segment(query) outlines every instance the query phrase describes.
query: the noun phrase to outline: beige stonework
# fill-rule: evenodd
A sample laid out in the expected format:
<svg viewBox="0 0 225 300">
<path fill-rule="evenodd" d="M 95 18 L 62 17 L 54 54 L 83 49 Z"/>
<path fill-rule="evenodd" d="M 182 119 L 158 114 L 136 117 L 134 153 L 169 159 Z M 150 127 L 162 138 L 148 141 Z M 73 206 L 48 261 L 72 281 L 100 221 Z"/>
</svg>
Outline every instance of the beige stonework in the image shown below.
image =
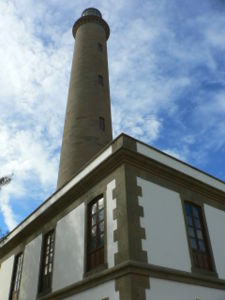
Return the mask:
<svg viewBox="0 0 225 300">
<path fill-rule="evenodd" d="M 112 127 L 111 122 L 110 99 L 108 71 L 107 50 L 107 39 L 109 35 L 109 28 L 106 22 L 99 16 L 82 16 L 74 25 L 73 33 L 75 38 L 75 45 L 72 66 L 67 106 L 62 145 L 58 178 L 58 189 L 71 179 L 81 168 L 85 164 L 107 144 L 112 141 Z M 103 118 L 105 123 L 104 129 L 100 129 L 100 122 L 99 118 Z M 102 77 L 104 82 L 99 82 Z"/>
</svg>

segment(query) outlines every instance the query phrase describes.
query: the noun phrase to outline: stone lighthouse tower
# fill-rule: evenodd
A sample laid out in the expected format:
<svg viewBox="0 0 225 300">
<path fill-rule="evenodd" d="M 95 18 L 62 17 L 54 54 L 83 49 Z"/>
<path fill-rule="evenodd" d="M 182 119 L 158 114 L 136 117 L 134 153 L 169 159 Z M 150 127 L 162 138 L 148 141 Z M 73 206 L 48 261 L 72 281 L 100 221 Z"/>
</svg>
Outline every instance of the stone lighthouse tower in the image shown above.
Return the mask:
<svg viewBox="0 0 225 300">
<path fill-rule="evenodd" d="M 73 27 L 73 35 L 75 39 L 75 43 L 67 105 L 61 153 L 57 187 L 59 188 L 72 178 L 75 173 L 107 144 L 112 140 L 112 130 L 110 104 L 107 52 L 107 42 L 110 32 L 109 26 L 102 18 L 100 11 L 94 8 L 88 8 L 83 12 L 81 17 L 75 23 Z"/>
</svg>

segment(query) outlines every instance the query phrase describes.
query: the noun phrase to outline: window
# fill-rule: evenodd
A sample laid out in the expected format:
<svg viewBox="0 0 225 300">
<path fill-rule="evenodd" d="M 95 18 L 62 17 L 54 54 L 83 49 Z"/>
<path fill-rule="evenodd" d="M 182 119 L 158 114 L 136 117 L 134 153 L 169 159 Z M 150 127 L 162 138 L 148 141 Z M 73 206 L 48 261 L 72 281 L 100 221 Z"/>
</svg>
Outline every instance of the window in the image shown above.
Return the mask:
<svg viewBox="0 0 225 300">
<path fill-rule="evenodd" d="M 48 292 L 51 290 L 51 285 L 53 266 L 54 246 L 54 230 L 52 230 L 45 235 L 43 239 L 42 254 L 41 264 L 40 275 L 39 289 L 39 293 L 43 293 Z"/>
<path fill-rule="evenodd" d="M 19 291 L 21 279 L 22 270 L 23 258 L 23 253 L 19 253 L 15 258 L 14 263 L 12 279 L 10 296 L 9 299 L 12 300 L 17 300 L 18 298 Z"/>
<path fill-rule="evenodd" d="M 104 200 L 103 195 L 96 200 L 92 202 L 91 203 L 88 207 L 88 236 L 87 263 L 87 270 L 89 271 L 99 266 L 100 265 L 104 264 Z"/>
<path fill-rule="evenodd" d="M 102 75 L 98 75 L 98 83 L 102 86 L 104 86 L 104 79 Z"/>
<path fill-rule="evenodd" d="M 99 41 L 97 48 L 98 46 L 98 51 L 101 52 L 103 52 L 103 46 Z"/>
<path fill-rule="evenodd" d="M 185 202 L 185 212 L 187 228 L 189 241 L 190 246 L 193 260 L 194 267 L 201 269 L 210 270 L 212 270 L 212 263 L 209 251 L 209 249 L 206 236 L 205 227 L 203 220 L 202 212 L 201 207 L 198 206 L 193 204 L 194 203 Z"/>
<path fill-rule="evenodd" d="M 105 131 L 105 119 L 103 117 L 99 117 L 99 128 L 103 131 Z"/>
</svg>

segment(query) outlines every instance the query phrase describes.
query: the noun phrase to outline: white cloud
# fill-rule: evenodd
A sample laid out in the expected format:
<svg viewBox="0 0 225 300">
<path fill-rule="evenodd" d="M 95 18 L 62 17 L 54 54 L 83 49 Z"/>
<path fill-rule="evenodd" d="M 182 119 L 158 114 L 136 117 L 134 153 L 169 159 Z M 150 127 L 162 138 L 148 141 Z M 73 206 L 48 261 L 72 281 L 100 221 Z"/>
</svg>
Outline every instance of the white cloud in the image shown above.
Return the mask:
<svg viewBox="0 0 225 300">
<path fill-rule="evenodd" d="M 61 144 L 61 138 L 68 85 L 70 63 L 72 55 L 73 39 L 59 47 L 50 44 L 46 46 L 35 30 L 36 20 L 27 13 L 23 19 L 12 2 L 4 1 L 0 5 L 0 28 L 2 33 L 0 39 L 0 104 L 2 108 L 0 127 L 0 150 L 1 176 L 10 173 L 14 173 L 14 177 L 10 188 L 4 189 L 4 196 L 1 192 L 1 201 L 0 206 L 7 226 L 11 229 L 16 223 L 16 214 L 13 208 L 13 198 L 20 198 L 24 200 L 23 206 L 30 206 L 29 199 L 36 196 L 28 194 L 35 191 L 35 186 L 39 186 L 39 196 L 45 197 L 55 189 L 59 155 L 58 150 Z M 44 10 L 43 6 L 40 6 L 40 17 Z M 66 31 L 61 38 L 68 36 Z"/>
<path fill-rule="evenodd" d="M 9 203 L 9 195 L 5 189 L 8 189 L 7 188 L 6 186 L 4 189 L 0 190 L 1 195 L 0 200 L 0 210 L 3 215 L 6 225 L 9 230 L 11 230 L 17 225 L 17 221 L 15 217 L 15 213 L 13 212 L 11 207 Z"/>
<path fill-rule="evenodd" d="M 146 131 L 146 135 L 148 135 L 150 140 L 153 141 L 158 138 L 162 124 L 160 121 L 154 118 L 151 118 L 145 121 L 147 122 L 143 124 L 143 129 L 144 127 Z"/>
</svg>

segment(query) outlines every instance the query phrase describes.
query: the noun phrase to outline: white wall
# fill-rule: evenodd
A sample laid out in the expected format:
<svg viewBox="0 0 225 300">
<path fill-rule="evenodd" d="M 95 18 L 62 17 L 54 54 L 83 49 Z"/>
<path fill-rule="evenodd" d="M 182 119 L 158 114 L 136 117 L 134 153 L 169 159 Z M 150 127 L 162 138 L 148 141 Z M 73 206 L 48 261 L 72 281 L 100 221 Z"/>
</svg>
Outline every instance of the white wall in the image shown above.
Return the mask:
<svg viewBox="0 0 225 300">
<path fill-rule="evenodd" d="M 55 193 L 45 202 L 33 213 L 26 219 L 14 230 L 7 236 L 7 242 L 15 236 L 20 232 L 29 224 L 39 216 L 45 211 L 52 205 L 58 201 L 64 195 L 74 186 L 79 182 L 88 174 L 101 163 L 109 157 L 112 153 L 112 146 L 109 146 L 108 148 L 103 151 L 99 156 L 90 163 L 76 176 L 66 184 L 65 185 L 65 186 Z"/>
<path fill-rule="evenodd" d="M 114 241 L 114 232 L 117 228 L 117 220 L 113 220 L 113 211 L 116 207 L 116 201 L 117 201 L 113 196 L 113 190 L 115 189 L 116 185 L 116 181 L 114 180 L 107 184 L 106 198 L 107 202 L 106 206 L 107 212 L 107 258 L 108 266 L 109 268 L 115 266 L 115 259 L 114 254 L 118 252 L 118 243 Z"/>
<path fill-rule="evenodd" d="M 39 276 L 39 268 L 41 249 L 42 237 L 40 234 L 38 237 L 33 240 L 25 247 L 23 263 L 21 282 L 19 297 L 20 300 L 35 300 L 37 295 L 38 282 Z"/>
<path fill-rule="evenodd" d="M 207 225 L 209 233 L 215 262 L 216 266 L 216 268 L 219 278 L 224 279 L 225 279 L 225 212 L 207 205 L 204 206 L 204 207 Z"/>
<path fill-rule="evenodd" d="M 85 209 L 84 204 L 82 204 L 68 214 L 57 223 L 56 232 L 55 253 L 53 271 L 53 278 L 52 287 L 53 291 L 60 289 L 78 281 L 83 278 L 84 244 L 84 211 Z"/>
<path fill-rule="evenodd" d="M 139 197 L 139 203 L 144 209 L 144 216 L 141 220 L 141 226 L 145 228 L 146 236 L 146 240 L 142 240 L 143 250 L 146 250 L 148 254 L 148 262 L 152 264 L 159 265 L 164 267 L 173 268 L 185 271 L 191 271 L 191 264 L 185 229 L 184 217 L 182 209 L 181 200 L 178 193 L 175 192 L 148 181 L 138 178 L 137 179 L 137 183 L 142 189 L 142 197 Z"/>
<path fill-rule="evenodd" d="M 225 291 L 221 290 L 212 289 L 210 288 L 193 285 L 186 284 L 170 281 L 152 278 L 150 280 L 150 290 L 146 290 L 146 300 L 203 300 L 225 300 Z"/>
<path fill-rule="evenodd" d="M 225 184 L 215 178 L 212 177 L 203 172 L 172 157 L 158 150 L 151 147 L 138 142 L 137 143 L 137 151 L 142 154 L 148 157 L 165 165 L 194 178 L 212 186 L 225 192 Z"/>
<path fill-rule="evenodd" d="M 8 299 L 9 295 L 10 287 L 11 283 L 11 279 L 13 267 L 14 261 L 14 256 L 11 256 L 10 258 L 3 262 L 0 266 L 0 300 Z"/>
<path fill-rule="evenodd" d="M 115 289 L 115 281 L 110 281 L 93 288 L 92 288 L 73 296 L 68 298 L 65 298 L 65 300 L 101 300 L 105 298 L 109 297 L 109 300 L 119 300 L 119 292 L 116 292 Z"/>
</svg>

